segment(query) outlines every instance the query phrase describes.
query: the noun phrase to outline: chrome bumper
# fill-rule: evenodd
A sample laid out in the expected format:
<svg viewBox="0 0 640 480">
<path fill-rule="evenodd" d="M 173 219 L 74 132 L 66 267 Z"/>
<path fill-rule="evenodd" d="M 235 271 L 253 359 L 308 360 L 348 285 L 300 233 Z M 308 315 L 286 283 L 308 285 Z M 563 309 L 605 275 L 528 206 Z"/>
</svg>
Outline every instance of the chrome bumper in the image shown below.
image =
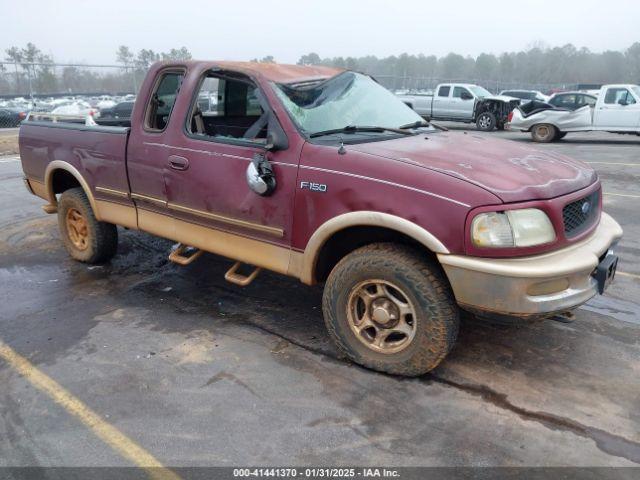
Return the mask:
<svg viewBox="0 0 640 480">
<path fill-rule="evenodd" d="M 578 243 L 557 251 L 529 257 L 505 259 L 493 259 L 443 254 L 437 255 L 448 277 L 458 304 L 462 307 L 471 310 L 503 315 L 523 317 L 535 317 L 572 309 L 587 301 L 598 292 L 598 283 L 592 275 L 602 256 L 622 237 L 622 228 L 609 215 L 602 213 L 600 224 L 590 237 Z"/>
</svg>

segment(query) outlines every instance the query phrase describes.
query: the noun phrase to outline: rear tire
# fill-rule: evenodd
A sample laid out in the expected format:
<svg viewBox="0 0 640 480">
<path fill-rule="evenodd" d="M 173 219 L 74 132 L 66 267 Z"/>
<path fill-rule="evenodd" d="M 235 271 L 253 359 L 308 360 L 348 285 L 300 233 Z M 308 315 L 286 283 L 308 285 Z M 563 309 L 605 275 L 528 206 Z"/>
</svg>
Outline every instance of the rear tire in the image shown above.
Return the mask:
<svg viewBox="0 0 640 480">
<path fill-rule="evenodd" d="M 539 143 L 549 143 L 555 140 L 558 131 L 556 127 L 552 125 L 548 124 L 540 124 L 532 126 L 531 133 L 533 141 Z"/>
<path fill-rule="evenodd" d="M 476 120 L 476 125 L 479 130 L 484 131 L 492 131 L 496 126 L 496 118 L 494 114 L 490 112 L 482 112 Z"/>
<path fill-rule="evenodd" d="M 87 263 L 100 263 L 108 260 L 114 256 L 117 250 L 118 235 L 116 226 L 112 224 L 98 221 L 95 216 L 88 198 L 81 187 L 65 190 L 58 201 L 58 223 L 64 245 L 71 257 L 79 261 Z"/>
<path fill-rule="evenodd" d="M 459 311 L 445 275 L 436 262 L 428 260 L 422 252 L 400 245 L 381 243 L 362 247 L 344 257 L 332 270 L 326 283 L 323 295 L 323 309 L 326 326 L 340 353 L 362 366 L 383 372 L 407 376 L 417 376 L 428 372 L 437 366 L 453 347 L 459 329 Z"/>
</svg>

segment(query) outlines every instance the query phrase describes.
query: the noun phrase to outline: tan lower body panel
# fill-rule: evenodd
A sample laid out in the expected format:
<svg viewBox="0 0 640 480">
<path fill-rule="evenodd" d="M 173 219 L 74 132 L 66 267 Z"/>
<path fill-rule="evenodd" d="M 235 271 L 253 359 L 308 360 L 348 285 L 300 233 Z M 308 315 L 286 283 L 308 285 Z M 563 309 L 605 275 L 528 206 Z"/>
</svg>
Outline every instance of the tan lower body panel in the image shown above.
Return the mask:
<svg viewBox="0 0 640 480">
<path fill-rule="evenodd" d="M 134 206 L 124 205 L 118 203 L 101 200 L 96 200 L 97 211 L 95 213 L 98 220 L 134 229 L 138 229 L 136 210 Z"/>
<path fill-rule="evenodd" d="M 46 186 L 43 182 L 29 178 L 26 179 L 32 192 L 35 195 L 48 201 L 48 192 Z"/>
<path fill-rule="evenodd" d="M 213 253 L 290 276 L 299 277 L 298 266 L 300 262 L 291 262 L 292 253 L 290 249 L 264 242 L 194 224 L 158 213 L 138 208 L 138 228 L 149 233 L 204 250 Z M 292 270 L 290 264 L 297 265 Z"/>
</svg>

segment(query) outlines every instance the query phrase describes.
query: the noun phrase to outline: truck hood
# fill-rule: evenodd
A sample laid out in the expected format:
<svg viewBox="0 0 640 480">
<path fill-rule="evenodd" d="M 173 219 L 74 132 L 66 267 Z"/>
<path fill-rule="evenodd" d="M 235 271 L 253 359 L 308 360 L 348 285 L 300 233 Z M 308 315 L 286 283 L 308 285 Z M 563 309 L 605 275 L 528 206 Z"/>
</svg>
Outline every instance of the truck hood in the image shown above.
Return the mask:
<svg viewBox="0 0 640 480">
<path fill-rule="evenodd" d="M 544 151 L 509 140 L 494 139 L 469 132 L 449 132 L 432 132 L 392 140 L 349 145 L 348 150 L 386 158 L 447 174 L 474 184 L 494 194 L 506 203 L 552 198 L 587 187 L 598 179 L 594 170 L 581 162 L 551 151 Z"/>
<path fill-rule="evenodd" d="M 501 101 L 505 103 L 508 103 L 514 100 L 520 101 L 520 99 L 513 97 L 502 95 L 489 95 L 491 96 L 480 97 L 479 100 L 494 100 Z"/>
</svg>

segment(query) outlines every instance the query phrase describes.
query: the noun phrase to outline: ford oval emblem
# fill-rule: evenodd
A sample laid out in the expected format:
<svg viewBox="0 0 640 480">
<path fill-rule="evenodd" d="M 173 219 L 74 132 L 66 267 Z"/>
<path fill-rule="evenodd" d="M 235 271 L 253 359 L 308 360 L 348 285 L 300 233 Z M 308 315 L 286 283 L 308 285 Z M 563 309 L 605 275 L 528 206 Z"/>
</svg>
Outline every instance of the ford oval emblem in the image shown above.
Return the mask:
<svg viewBox="0 0 640 480">
<path fill-rule="evenodd" d="M 581 210 L 584 215 L 587 215 L 589 211 L 591 206 L 589 202 L 584 202 L 581 207 Z"/>
</svg>

